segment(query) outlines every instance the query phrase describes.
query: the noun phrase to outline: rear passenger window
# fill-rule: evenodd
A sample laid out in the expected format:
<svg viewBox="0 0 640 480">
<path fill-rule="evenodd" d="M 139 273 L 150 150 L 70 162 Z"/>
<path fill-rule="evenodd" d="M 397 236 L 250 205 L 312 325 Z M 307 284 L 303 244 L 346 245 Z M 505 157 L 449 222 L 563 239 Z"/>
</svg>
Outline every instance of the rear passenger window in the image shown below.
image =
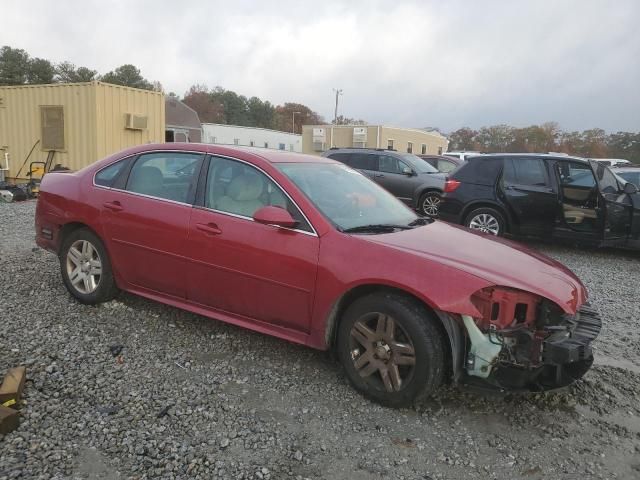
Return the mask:
<svg viewBox="0 0 640 480">
<path fill-rule="evenodd" d="M 132 192 L 184 203 L 192 203 L 195 192 L 195 188 L 203 157 L 201 154 L 170 152 L 159 152 L 140 156 L 132 168 L 127 183 L 126 190 Z"/>
<path fill-rule="evenodd" d="M 503 158 L 499 157 L 475 157 L 470 159 L 459 168 L 453 172 L 451 178 L 465 183 L 483 185 L 494 185 L 501 172 L 503 165 Z"/>
<path fill-rule="evenodd" d="M 547 186 L 547 178 L 546 169 L 542 160 L 534 158 L 507 158 L 505 164 L 503 178 L 506 184 L 516 185 L 539 186 Z"/>
<path fill-rule="evenodd" d="M 355 169 L 376 171 L 378 168 L 378 164 L 377 155 L 364 153 L 357 153 L 334 153 L 327 156 L 330 158 L 339 161 Z"/>
<path fill-rule="evenodd" d="M 117 162 L 99 171 L 95 176 L 94 180 L 95 184 L 100 186 L 111 187 L 118 175 L 123 169 L 123 168 L 127 163 L 129 159 L 125 159 Z"/>
<path fill-rule="evenodd" d="M 404 164 L 394 157 L 387 155 L 379 155 L 379 171 L 389 173 L 395 173 L 399 174 L 402 173 L 402 169 L 404 166 Z"/>
</svg>

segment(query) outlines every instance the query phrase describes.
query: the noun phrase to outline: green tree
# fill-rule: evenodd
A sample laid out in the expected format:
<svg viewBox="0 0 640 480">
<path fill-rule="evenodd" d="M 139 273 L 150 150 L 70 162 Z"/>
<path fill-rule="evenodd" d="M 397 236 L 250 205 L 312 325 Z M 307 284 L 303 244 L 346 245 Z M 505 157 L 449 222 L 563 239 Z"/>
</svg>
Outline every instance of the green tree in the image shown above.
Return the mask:
<svg viewBox="0 0 640 480">
<path fill-rule="evenodd" d="M 54 83 L 55 69 L 51 61 L 40 58 L 31 58 L 28 63 L 28 67 L 26 77 L 27 83 L 32 84 L 49 84 Z"/>
<path fill-rule="evenodd" d="M 502 124 L 493 126 L 481 128 L 475 138 L 477 142 L 481 147 L 482 151 L 487 152 L 507 152 L 515 142 L 515 128 Z"/>
<path fill-rule="evenodd" d="M 249 126 L 250 122 L 248 105 L 248 101 L 246 97 L 230 90 L 226 90 L 221 87 L 216 87 L 209 93 L 213 102 L 218 102 L 223 105 L 224 113 L 224 123 L 232 125 Z"/>
<path fill-rule="evenodd" d="M 25 50 L 12 48 L 8 46 L 3 46 L 0 50 L 0 85 L 20 85 L 26 83 L 29 70 L 29 55 Z"/>
<path fill-rule="evenodd" d="M 275 107 L 268 101 L 263 101 L 257 97 L 254 96 L 248 99 L 247 104 L 249 121 L 249 125 L 252 126 L 262 128 L 273 128 L 275 111 Z"/>
<path fill-rule="evenodd" d="M 86 67 L 81 67 L 77 68 L 73 63 L 69 62 L 61 62 L 55 66 L 56 76 L 56 80 L 61 83 L 66 83 L 89 82 L 95 80 L 97 77 L 98 71 L 90 69 Z"/>
<path fill-rule="evenodd" d="M 308 106 L 301 104 L 288 102 L 283 105 L 277 106 L 275 110 L 274 127 L 275 129 L 288 132 L 301 132 L 302 125 L 319 124 L 324 124 L 325 120 L 317 113 L 309 108 Z M 299 112 L 295 114 L 295 127 L 293 124 L 294 112 Z"/>
<path fill-rule="evenodd" d="M 155 89 L 153 83 L 143 77 L 139 69 L 131 64 L 125 64 L 107 73 L 100 77 L 101 81 L 108 83 L 142 89 L 151 90 Z"/>
</svg>

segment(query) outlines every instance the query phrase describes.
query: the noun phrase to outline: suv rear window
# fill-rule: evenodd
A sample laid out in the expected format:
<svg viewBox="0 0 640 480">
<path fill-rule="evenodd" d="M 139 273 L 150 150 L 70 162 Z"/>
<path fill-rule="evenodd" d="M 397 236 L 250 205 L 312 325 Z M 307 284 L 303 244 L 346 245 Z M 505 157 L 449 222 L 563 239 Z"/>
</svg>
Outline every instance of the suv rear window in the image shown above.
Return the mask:
<svg viewBox="0 0 640 480">
<path fill-rule="evenodd" d="M 494 185 L 502 169 L 503 161 L 503 157 L 472 157 L 457 169 L 453 171 L 450 178 L 466 183 L 485 185 Z"/>
</svg>

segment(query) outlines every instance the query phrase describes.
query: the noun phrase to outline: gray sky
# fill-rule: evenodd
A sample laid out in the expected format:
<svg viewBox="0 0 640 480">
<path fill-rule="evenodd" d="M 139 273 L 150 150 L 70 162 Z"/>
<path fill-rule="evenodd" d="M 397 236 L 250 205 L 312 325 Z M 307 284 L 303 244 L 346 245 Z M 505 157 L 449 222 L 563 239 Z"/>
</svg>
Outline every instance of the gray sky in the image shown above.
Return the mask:
<svg viewBox="0 0 640 480">
<path fill-rule="evenodd" d="M 290 101 L 304 103 L 330 120 L 333 116 L 333 86 L 344 89 L 338 113 L 368 121 L 410 127 L 437 126 L 448 131 L 464 126 L 476 127 L 502 123 L 520 126 L 556 120 L 566 130 L 600 127 L 610 131 L 640 131 L 640 0 L 426 1 L 287 1 L 146 1 L 94 1 L 0 0 L 0 44 L 26 49 L 30 54 L 56 61 L 66 60 L 104 72 L 125 63 L 134 63 L 149 80 L 159 80 L 167 90 L 183 95 L 192 83 L 222 86 L 248 96 L 256 95 L 275 104 Z"/>
</svg>

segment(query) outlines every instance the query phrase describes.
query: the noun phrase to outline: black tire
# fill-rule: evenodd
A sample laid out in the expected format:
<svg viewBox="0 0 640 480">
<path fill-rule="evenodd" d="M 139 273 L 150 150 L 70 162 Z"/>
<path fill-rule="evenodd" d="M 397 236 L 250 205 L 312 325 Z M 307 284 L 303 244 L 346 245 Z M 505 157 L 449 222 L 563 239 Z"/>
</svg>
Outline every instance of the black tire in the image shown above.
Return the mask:
<svg viewBox="0 0 640 480">
<path fill-rule="evenodd" d="M 468 228 L 497 236 L 503 236 L 506 230 L 506 222 L 502 213 L 495 209 L 487 207 L 483 207 L 471 211 L 466 217 L 463 224 Z M 484 223 L 481 220 L 486 219 Z"/>
<path fill-rule="evenodd" d="M 434 318 L 418 301 L 390 291 L 371 294 L 356 300 L 347 309 L 338 328 L 337 343 L 338 356 L 352 385 L 365 396 L 383 405 L 393 407 L 407 407 L 420 398 L 433 393 L 442 383 L 445 366 L 443 338 Z M 385 386 L 382 370 L 378 370 L 369 375 L 364 372 L 376 362 L 381 362 L 377 357 L 359 370 L 355 365 L 366 356 L 373 358 L 368 347 L 354 359 L 354 344 L 364 346 L 352 333 L 354 326 L 370 316 L 380 314 L 392 319 L 396 328 L 401 327 L 402 337 L 388 349 L 389 363 L 395 362 L 396 354 L 395 347 L 400 343 L 406 347 L 408 339 L 415 353 L 414 364 L 410 366 L 392 363 L 403 377 L 401 386 L 390 391 Z M 384 353 L 384 347 L 378 346 L 374 351 L 381 348 Z"/>
<path fill-rule="evenodd" d="M 421 214 L 435 218 L 438 216 L 438 210 L 440 202 L 442 197 L 440 192 L 434 191 L 428 191 L 421 195 L 419 200 L 417 209 Z M 435 213 L 432 212 L 435 208 Z"/>
<path fill-rule="evenodd" d="M 81 228 L 72 232 L 64 238 L 59 256 L 62 279 L 69 293 L 81 303 L 86 304 L 96 304 L 112 300 L 119 292 L 115 282 L 109 258 L 103 243 L 97 235 L 87 228 Z M 78 245 L 83 245 L 87 241 L 93 249 L 90 254 L 88 249 L 86 255 L 80 258 L 79 262 L 86 266 L 86 271 L 81 271 L 78 275 L 84 275 L 84 279 L 79 279 L 75 274 L 78 268 L 82 269 L 77 262 Z M 89 275 L 92 279 L 89 284 L 83 282 Z M 97 265 L 90 262 L 99 262 L 100 268 L 98 275 Z M 69 254 L 72 247 L 74 248 L 74 253 Z M 76 280 L 77 285 L 72 281 L 71 276 Z"/>
</svg>

